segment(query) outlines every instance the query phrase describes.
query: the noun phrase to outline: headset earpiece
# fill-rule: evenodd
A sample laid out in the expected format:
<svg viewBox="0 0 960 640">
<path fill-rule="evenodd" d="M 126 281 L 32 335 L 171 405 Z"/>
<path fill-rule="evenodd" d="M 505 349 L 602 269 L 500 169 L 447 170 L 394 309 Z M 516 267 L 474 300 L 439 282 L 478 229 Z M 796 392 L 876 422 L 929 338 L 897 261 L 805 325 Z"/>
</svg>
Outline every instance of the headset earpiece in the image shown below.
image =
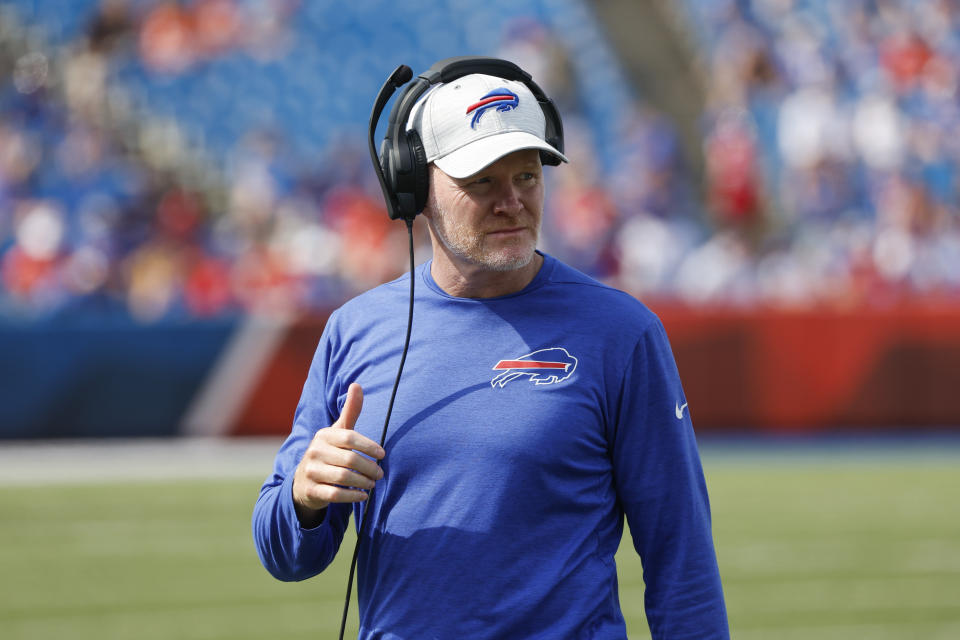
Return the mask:
<svg viewBox="0 0 960 640">
<path fill-rule="evenodd" d="M 564 153 L 564 143 L 562 122 L 557 109 L 553 101 L 545 96 L 541 91 L 542 98 L 538 95 L 538 102 L 544 112 L 546 125 L 545 136 L 545 141 L 562 154 Z M 562 163 L 557 157 L 547 153 L 540 152 L 541 160 L 544 165 L 558 166 Z"/>
<path fill-rule="evenodd" d="M 429 183 L 429 168 L 426 161 L 426 153 L 418 132 L 414 130 L 399 132 L 395 145 L 391 147 L 384 141 L 385 147 L 381 159 L 387 181 L 396 199 L 397 215 L 392 217 L 412 220 L 426 205 Z M 384 157 L 389 158 L 383 163 Z"/>
<path fill-rule="evenodd" d="M 407 134 L 408 144 L 412 152 L 415 170 L 412 178 L 413 182 L 412 187 L 414 195 L 414 207 L 411 211 L 411 215 L 415 216 L 423 210 L 426 205 L 429 188 L 429 169 L 426 158 L 426 152 L 419 133 L 415 130 L 409 130 Z"/>
</svg>

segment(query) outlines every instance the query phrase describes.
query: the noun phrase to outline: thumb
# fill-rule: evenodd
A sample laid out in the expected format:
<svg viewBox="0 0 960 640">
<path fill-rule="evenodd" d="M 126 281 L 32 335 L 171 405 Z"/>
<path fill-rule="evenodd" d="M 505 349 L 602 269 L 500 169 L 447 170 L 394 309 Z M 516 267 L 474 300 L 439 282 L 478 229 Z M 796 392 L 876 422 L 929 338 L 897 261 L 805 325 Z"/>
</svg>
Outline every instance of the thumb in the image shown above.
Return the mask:
<svg viewBox="0 0 960 640">
<path fill-rule="evenodd" d="M 353 430 L 362 408 L 363 400 L 363 391 L 361 385 L 352 382 L 348 388 L 347 396 L 340 416 L 335 425 L 335 427 Z"/>
</svg>

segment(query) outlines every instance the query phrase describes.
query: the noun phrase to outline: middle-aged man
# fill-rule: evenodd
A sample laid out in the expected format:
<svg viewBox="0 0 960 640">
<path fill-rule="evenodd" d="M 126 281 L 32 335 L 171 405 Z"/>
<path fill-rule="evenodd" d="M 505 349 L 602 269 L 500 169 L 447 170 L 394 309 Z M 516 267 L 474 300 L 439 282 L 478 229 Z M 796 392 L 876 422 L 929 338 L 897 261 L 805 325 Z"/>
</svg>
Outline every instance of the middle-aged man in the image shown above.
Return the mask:
<svg viewBox="0 0 960 640">
<path fill-rule="evenodd" d="M 432 238 L 433 258 L 415 271 L 417 289 L 412 341 L 385 447 L 377 443 L 401 349 L 410 275 L 382 285 L 349 301 L 331 315 L 311 365 L 290 435 L 281 448 L 253 512 L 254 537 L 263 565 L 280 580 L 301 580 L 321 572 L 336 555 L 352 510 L 370 509 L 370 523 L 360 544 L 358 587 L 361 638 L 550 638 L 626 638 L 614 560 L 626 520 L 644 568 L 646 614 L 654 639 L 728 638 L 727 619 L 713 543 L 708 498 L 687 404 L 667 337 L 657 317 L 635 298 L 597 282 L 536 249 L 545 198 L 541 153 L 566 162 L 566 157 L 545 141 L 545 114 L 525 83 L 474 73 L 434 87 L 416 104 L 408 124 L 421 136 L 429 165 L 429 199 L 423 211 Z"/>
</svg>

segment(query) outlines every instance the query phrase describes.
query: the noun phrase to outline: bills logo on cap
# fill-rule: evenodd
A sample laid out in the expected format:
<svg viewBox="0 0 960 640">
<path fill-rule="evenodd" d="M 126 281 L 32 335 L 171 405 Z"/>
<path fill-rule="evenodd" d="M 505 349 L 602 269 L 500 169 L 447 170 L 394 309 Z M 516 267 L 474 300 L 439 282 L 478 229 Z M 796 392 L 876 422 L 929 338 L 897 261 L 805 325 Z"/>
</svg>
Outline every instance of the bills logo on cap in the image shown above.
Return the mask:
<svg viewBox="0 0 960 640">
<path fill-rule="evenodd" d="M 569 378 L 576 369 L 578 359 L 561 347 L 543 349 L 509 360 L 500 360 L 492 369 L 503 372 L 493 378 L 491 384 L 494 388 L 498 386 L 502 388 L 509 382 L 525 375 L 536 385 L 543 385 L 559 383 Z"/>
<path fill-rule="evenodd" d="M 466 115 L 474 114 L 471 120 L 471 128 L 475 128 L 481 117 L 488 110 L 494 107 L 497 111 L 504 112 L 517 108 L 519 102 L 519 98 L 517 94 L 505 88 L 499 88 L 491 91 L 474 104 L 469 106 L 466 111 Z"/>
</svg>

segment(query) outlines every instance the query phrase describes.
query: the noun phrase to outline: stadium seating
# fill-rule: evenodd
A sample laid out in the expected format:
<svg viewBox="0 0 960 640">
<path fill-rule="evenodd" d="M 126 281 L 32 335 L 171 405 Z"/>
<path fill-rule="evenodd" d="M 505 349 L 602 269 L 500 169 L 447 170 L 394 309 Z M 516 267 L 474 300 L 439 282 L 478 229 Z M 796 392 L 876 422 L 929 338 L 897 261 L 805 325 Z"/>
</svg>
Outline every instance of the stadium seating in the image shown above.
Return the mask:
<svg viewBox="0 0 960 640">
<path fill-rule="evenodd" d="M 877 2 L 687 0 L 675 6 L 700 57 L 711 101 L 705 113 L 708 166 L 712 167 L 711 205 L 718 224 L 743 224 L 760 233 L 762 243 L 753 249 L 759 274 L 754 283 L 760 299 L 784 299 L 803 304 L 826 299 L 840 304 L 881 303 L 918 297 L 955 300 L 960 287 L 958 183 L 955 176 L 960 154 L 953 135 L 960 125 L 957 92 L 960 27 L 954 3 L 929 1 Z M 728 189 L 731 182 L 745 186 L 738 190 Z"/>
<path fill-rule="evenodd" d="M 960 290 L 960 230 L 955 170 L 960 154 L 953 132 L 960 125 L 957 91 L 960 26 L 946 3 L 708 0 L 665 3 L 699 55 L 708 101 L 702 119 L 706 178 L 702 186 L 681 160 L 670 120 L 643 103 L 643 88 L 630 84 L 588 2 L 578 0 L 368 2 L 213 0 L 182 2 L 154 0 L 0 0 L 0 142 L 5 150 L 0 172 L 0 318 L 31 319 L 86 312 L 129 315 L 141 322 L 238 314 L 321 310 L 404 269 L 402 229 L 387 224 L 364 145 L 372 96 L 397 63 L 423 69 L 439 58 L 463 54 L 498 55 L 519 61 L 555 97 L 564 115 L 572 167 L 551 172 L 542 248 L 649 301 L 797 307 L 884 304 L 919 297 L 955 301 Z"/>
<path fill-rule="evenodd" d="M 43 136 L 27 139 L 36 154 L 65 156 L 76 151 L 65 142 L 78 137 L 78 149 L 94 148 L 81 177 L 61 163 L 39 163 L 10 191 L 21 211 L 12 222 L 39 220 L 27 228 L 53 228 L 56 247 L 46 252 L 24 251 L 14 228 L 0 248 L 6 255 L 4 307 L 8 314 L 43 315 L 75 309 L 78 298 L 100 297 L 107 307 L 124 306 L 143 321 L 205 312 L 189 302 L 190 272 L 201 256 L 221 262 L 233 273 L 244 260 L 238 245 L 257 244 L 255 254 L 277 239 L 287 208 L 309 209 L 293 223 L 303 230 L 349 239 L 324 202 L 333 186 L 353 191 L 354 198 L 378 207 L 364 155 L 371 99 L 394 66 L 403 62 L 420 71 L 439 58 L 465 54 L 498 55 L 518 59 L 562 104 L 570 132 L 602 168 L 618 165 L 618 137 L 632 113 L 633 95 L 588 8 L 580 1 L 493 2 L 469 7 L 455 0 L 401 6 L 387 2 L 258 3 L 211 0 L 183 4 L 164 2 L 2 2 L 0 7 L 34 39 L 10 44 L 11 64 L 20 66 L 33 50 L 51 78 L 64 77 L 65 91 L 50 80 L 40 89 L 25 92 L 5 83 L 4 122 L 21 135 L 20 124 L 32 109 Z M 402 268 L 401 260 L 364 275 L 345 272 L 327 259 L 324 267 L 299 271 L 280 264 L 276 279 L 316 288 L 318 278 L 344 281 L 333 296 L 294 293 L 293 307 L 329 306 L 345 291 L 358 289 Z M 106 261 L 107 271 L 88 292 L 65 290 L 58 273 L 90 240 L 81 232 L 90 216 L 111 226 L 93 261 Z M 178 190 L 190 193 L 197 220 L 171 244 L 165 239 L 157 201 Z M 144 269 L 171 291 L 137 304 L 137 273 Z M 100 73 L 100 86 L 91 88 L 93 108 L 86 111 L 68 87 L 84 82 L 83 73 Z M 249 311 L 256 302 L 232 291 L 221 304 L 200 305 L 218 312 Z M 353 245 L 351 253 L 378 251 L 380 246 Z M 241 202 L 262 199 L 261 211 Z M 77 59 L 87 59 L 92 70 L 78 68 Z M 195 255 L 184 262 L 183 244 Z M 125 238 L 117 240 L 117 226 L 125 227 Z M 154 260 L 138 260 L 146 251 Z M 259 220 L 236 221 L 249 215 Z"/>
</svg>

